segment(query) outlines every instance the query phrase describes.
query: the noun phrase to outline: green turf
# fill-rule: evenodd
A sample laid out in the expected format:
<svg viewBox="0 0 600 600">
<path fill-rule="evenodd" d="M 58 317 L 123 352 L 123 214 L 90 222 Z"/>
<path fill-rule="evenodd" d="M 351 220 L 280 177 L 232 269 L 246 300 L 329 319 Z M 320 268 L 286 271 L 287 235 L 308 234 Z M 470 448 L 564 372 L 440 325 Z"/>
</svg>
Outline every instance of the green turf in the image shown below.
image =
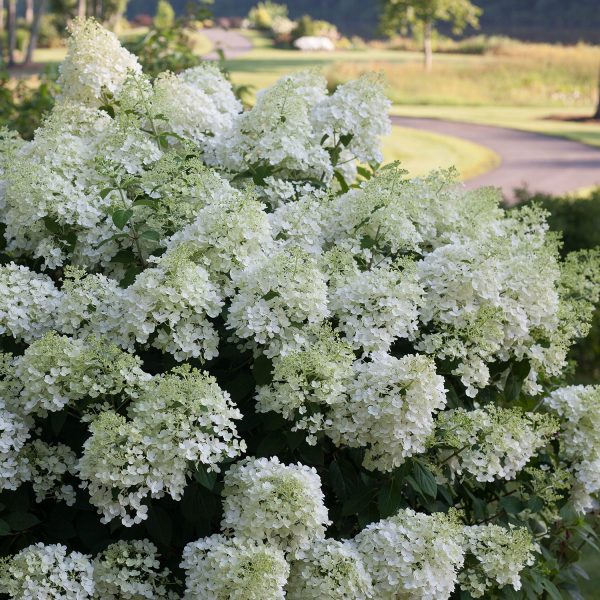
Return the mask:
<svg viewBox="0 0 600 600">
<path fill-rule="evenodd" d="M 411 176 L 417 176 L 425 174 L 434 168 L 448 168 L 454 165 L 458 170 L 462 179 L 470 179 L 495 167 L 500 163 L 500 159 L 494 152 L 480 145 L 458 138 L 402 127 L 392 127 L 392 134 L 384 138 L 384 154 L 386 163 L 398 159 Z"/>
</svg>

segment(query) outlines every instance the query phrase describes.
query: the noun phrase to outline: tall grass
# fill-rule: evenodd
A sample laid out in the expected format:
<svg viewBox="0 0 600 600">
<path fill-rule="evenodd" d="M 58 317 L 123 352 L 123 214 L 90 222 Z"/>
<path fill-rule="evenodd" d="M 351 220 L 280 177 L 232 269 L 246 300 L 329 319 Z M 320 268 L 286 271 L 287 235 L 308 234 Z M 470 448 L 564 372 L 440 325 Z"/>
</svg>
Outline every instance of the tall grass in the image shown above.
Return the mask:
<svg viewBox="0 0 600 600">
<path fill-rule="evenodd" d="M 598 87 L 598 72 L 600 68 L 600 47 L 585 45 L 566 46 L 543 44 L 532 44 L 513 41 L 488 45 L 483 55 L 454 55 L 452 60 L 434 60 L 434 70 L 428 74 L 424 73 L 421 64 L 415 60 L 398 63 L 383 61 L 337 63 L 327 70 L 327 77 L 332 87 L 370 71 L 382 71 L 388 80 L 390 98 L 397 104 L 496 106 L 588 106 L 595 101 Z"/>
</svg>

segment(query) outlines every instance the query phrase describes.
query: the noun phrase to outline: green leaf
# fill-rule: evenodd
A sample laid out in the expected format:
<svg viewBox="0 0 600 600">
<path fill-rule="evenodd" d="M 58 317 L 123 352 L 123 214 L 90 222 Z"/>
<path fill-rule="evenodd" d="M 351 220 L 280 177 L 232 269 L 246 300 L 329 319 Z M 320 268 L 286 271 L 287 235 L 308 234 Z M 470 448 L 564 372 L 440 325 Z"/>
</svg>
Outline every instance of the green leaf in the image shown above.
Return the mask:
<svg viewBox="0 0 600 600">
<path fill-rule="evenodd" d="M 335 169 L 334 174 L 334 175 L 340 186 L 342 193 L 345 193 L 349 191 L 349 187 L 345 179 L 340 171 L 336 170 Z"/>
<path fill-rule="evenodd" d="M 118 229 L 122 230 L 125 226 L 133 214 L 133 211 L 129 209 L 117 209 L 112 215 L 113 222 Z"/>
<path fill-rule="evenodd" d="M 380 516 L 384 518 L 391 516 L 396 513 L 403 504 L 402 485 L 398 477 L 391 477 L 386 483 L 380 491 L 378 495 L 378 505 Z"/>
<path fill-rule="evenodd" d="M 517 514 L 522 511 L 524 507 L 522 501 L 518 498 L 513 495 L 505 496 L 500 499 L 500 504 L 504 510 L 508 514 Z"/>
<path fill-rule="evenodd" d="M 201 485 L 209 490 L 213 491 L 217 478 L 217 473 L 213 472 L 214 471 L 208 472 L 203 464 L 199 464 L 196 472 L 194 475 L 194 479 Z"/>
<path fill-rule="evenodd" d="M 350 133 L 340 136 L 340 142 L 341 142 L 343 146 L 347 147 L 350 143 L 354 137 L 354 134 Z"/>
<path fill-rule="evenodd" d="M 11 531 L 11 527 L 9 525 L 5 520 L 1 519 L 0 520 L 0 536 L 4 536 L 9 535 Z"/>
<path fill-rule="evenodd" d="M 548 579 L 543 579 L 541 583 L 543 588 L 548 594 L 551 599 L 556 600 L 563 600 L 563 597 L 561 593 L 554 583 L 553 583 Z"/>
<path fill-rule="evenodd" d="M 428 468 L 420 461 L 414 460 L 413 475 L 416 483 L 417 483 L 419 490 L 423 495 L 434 499 L 437 495 L 437 484 L 434 476 Z"/>
<path fill-rule="evenodd" d="M 22 531 L 35 526 L 40 523 L 40 520 L 33 514 L 26 512 L 17 511 L 17 512 L 8 513 L 5 517 L 6 522 L 7 522 L 13 531 Z"/>
<path fill-rule="evenodd" d="M 371 179 L 372 177 L 372 172 L 365 168 L 366 167 L 358 166 L 357 169 L 358 174 L 360 175 L 367 180 Z"/>
<path fill-rule="evenodd" d="M 504 391 L 504 395 L 507 401 L 514 402 L 518 400 L 520 396 L 523 383 L 531 368 L 527 360 L 514 363 L 505 385 Z"/>
<path fill-rule="evenodd" d="M 49 420 L 52 432 L 55 436 L 59 435 L 63 428 L 68 416 L 66 411 L 62 411 L 58 412 L 54 412 L 50 414 Z"/>
<path fill-rule="evenodd" d="M 157 204 L 157 200 L 147 199 L 140 199 L 135 201 L 134 201 L 132 205 L 133 207 L 142 206 L 146 206 L 152 208 L 156 208 Z"/>
<path fill-rule="evenodd" d="M 154 506 L 149 509 L 148 518 L 146 522 L 146 530 L 152 539 L 164 545 L 169 545 L 172 537 L 172 521 L 170 515 L 162 508 L 158 506 Z"/>
<path fill-rule="evenodd" d="M 110 192 L 114 191 L 114 188 L 104 188 L 99 192 L 99 196 L 103 199 L 105 199 Z"/>
<path fill-rule="evenodd" d="M 213 495 L 207 492 L 198 486 L 193 484 L 187 486 L 181 502 L 181 512 L 185 519 L 191 523 L 198 524 L 204 523 L 210 520 L 214 514 L 216 509 L 216 503 Z"/>
<path fill-rule="evenodd" d="M 256 450 L 257 456 L 268 457 L 272 457 L 282 450 L 286 445 L 286 440 L 282 432 L 279 431 L 273 432 L 265 436 L 258 445 Z"/>
<path fill-rule="evenodd" d="M 272 360 L 263 355 L 261 355 L 255 359 L 252 368 L 252 374 L 257 385 L 268 385 L 272 380 Z"/>
<path fill-rule="evenodd" d="M 150 240 L 155 241 L 159 241 L 161 237 L 160 233 L 154 230 L 153 230 L 147 229 L 149 230 L 144 230 L 140 235 L 139 237 L 141 238 Z"/>
</svg>

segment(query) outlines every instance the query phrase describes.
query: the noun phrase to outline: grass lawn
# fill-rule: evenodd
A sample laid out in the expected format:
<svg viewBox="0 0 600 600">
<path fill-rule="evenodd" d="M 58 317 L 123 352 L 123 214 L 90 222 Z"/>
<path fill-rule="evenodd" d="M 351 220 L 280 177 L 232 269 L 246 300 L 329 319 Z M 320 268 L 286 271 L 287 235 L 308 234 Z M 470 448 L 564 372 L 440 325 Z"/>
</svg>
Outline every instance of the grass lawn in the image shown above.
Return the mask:
<svg viewBox="0 0 600 600">
<path fill-rule="evenodd" d="M 435 168 L 448 168 L 454 165 L 458 170 L 462 179 L 470 179 L 499 165 L 500 159 L 492 150 L 471 142 L 450 136 L 441 135 L 414 129 L 394 126 L 391 134 L 384 139 L 384 154 L 386 163 L 398 159 L 412 177 L 425 174 Z"/>
</svg>

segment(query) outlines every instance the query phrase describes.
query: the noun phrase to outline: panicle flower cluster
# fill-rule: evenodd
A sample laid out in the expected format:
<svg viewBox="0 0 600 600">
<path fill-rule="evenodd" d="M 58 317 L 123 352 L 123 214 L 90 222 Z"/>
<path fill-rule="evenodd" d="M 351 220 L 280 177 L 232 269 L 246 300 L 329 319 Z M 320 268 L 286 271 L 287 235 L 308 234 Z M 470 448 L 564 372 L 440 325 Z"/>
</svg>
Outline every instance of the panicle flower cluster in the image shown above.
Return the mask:
<svg viewBox="0 0 600 600">
<path fill-rule="evenodd" d="M 222 527 L 233 530 L 234 535 L 267 542 L 279 548 L 292 557 L 301 558 L 314 540 L 324 537 L 326 527 L 330 524 L 319 477 L 315 469 L 302 465 L 284 465 L 275 457 L 270 459 L 262 458 L 247 458 L 231 466 L 225 476 L 223 493 L 224 497 Z"/>
<path fill-rule="evenodd" d="M 340 85 L 333 94 L 315 106 L 313 113 L 315 128 L 327 137 L 328 145 L 335 145 L 338 138 L 346 137 L 350 138 L 346 148 L 349 155 L 363 163 L 380 163 L 384 160 L 380 148 L 380 138 L 391 131 L 390 123 L 387 117 L 391 103 L 386 96 L 381 77 L 374 75 L 368 75 L 359 79 Z"/>
<path fill-rule="evenodd" d="M 124 352 L 100 338 L 77 339 L 59 335 L 52 331 L 30 345 L 16 362 L 16 374 L 23 386 L 20 396 L 23 412 L 44 416 L 49 412 L 61 411 L 67 404 L 73 404 L 85 398 L 97 399 L 124 394 L 135 397 L 136 391 L 150 377 L 141 370 L 141 362 L 138 357 Z"/>
<path fill-rule="evenodd" d="M 241 172 L 262 166 L 267 166 L 285 176 L 313 177 L 317 179 L 324 177 L 331 178 L 330 156 L 320 143 L 319 132 L 314 130 L 311 122 L 312 102 L 311 94 L 306 95 L 304 86 L 297 84 L 299 79 L 312 88 L 324 92 L 326 83 L 323 77 L 316 75 L 309 81 L 305 73 L 283 77 L 273 86 L 259 93 L 255 105 L 252 110 L 242 114 L 236 121 L 231 129 L 222 138 L 222 144 L 216 148 L 216 161 L 230 171 Z"/>
<path fill-rule="evenodd" d="M 218 472 L 223 461 L 232 459 L 245 450 L 245 443 L 238 438 L 235 421 L 241 419 L 241 413 L 233 404 L 228 394 L 219 387 L 214 378 L 184 365 L 147 383 L 137 399 L 129 405 L 129 419 L 113 411 L 103 411 L 90 425 L 91 435 L 83 445 L 83 454 L 77 466 L 83 486 L 89 490 L 91 503 L 99 509 L 104 523 L 119 517 L 126 527 L 147 519 L 148 506 L 145 502 L 148 497 L 160 498 L 167 494 L 179 501 L 196 464 L 203 464 L 210 471 Z"/>
<path fill-rule="evenodd" d="M 23 266 L 10 263 L 0 266 L 0 334 L 9 335 L 17 339 L 29 343 L 48 332 L 53 327 L 53 316 L 60 304 L 60 294 L 51 279 L 45 275 L 36 273 Z"/>
<path fill-rule="evenodd" d="M 150 336 L 154 334 L 151 345 L 172 355 L 178 360 L 200 357 L 208 359 L 216 356 L 219 338 L 213 324 L 209 319 L 217 317 L 221 311 L 223 302 L 217 285 L 211 281 L 207 270 L 190 259 L 190 250 L 184 246 L 154 261 L 156 266 L 148 268 L 139 274 L 128 290 L 129 294 L 127 305 L 133 326 L 132 330 L 137 342 L 143 344 L 147 343 Z"/>
<path fill-rule="evenodd" d="M 490 482 L 500 479 L 514 479 L 538 451 L 545 446 L 558 429 L 559 425 L 556 419 L 549 414 L 524 412 L 518 408 L 506 409 L 491 405 L 469 411 L 463 408 L 454 409 L 439 414 L 436 422 L 437 434 L 440 443 L 452 449 L 441 453 L 441 458 L 448 462 L 450 468 L 459 473 L 465 471 L 475 477 L 477 481 Z"/>
<path fill-rule="evenodd" d="M 110 545 L 93 560 L 93 570 L 95 585 L 95 598 L 102 600 L 174 600 L 178 597 L 174 592 L 169 591 L 170 573 L 168 569 L 161 569 L 156 546 L 148 540 L 119 541 Z"/>
<path fill-rule="evenodd" d="M 234 600 L 283 600 L 286 596 L 284 589 L 289 573 L 289 566 L 281 549 L 258 540 L 235 537 L 229 539 L 219 533 L 186 545 L 184 549 L 182 567 L 186 572 L 186 585 L 185 600 L 194 600 L 200 598 L 219 598 Z"/>
<path fill-rule="evenodd" d="M 591 508 L 594 504 L 594 497 L 600 490 L 600 386 L 587 386 L 579 385 L 560 388 L 552 392 L 545 400 L 546 406 L 556 412 L 561 417 L 560 444 L 560 452 L 573 474 L 577 482 L 573 494 L 573 502 L 578 510 L 585 511 Z"/>
<path fill-rule="evenodd" d="M 560 275 L 555 238 L 548 236 L 544 213 L 526 208 L 475 235 L 458 239 L 436 248 L 418 264 L 419 277 L 425 289 L 425 300 L 421 308 L 421 320 L 424 325 L 433 325 L 433 331 L 422 335 L 417 346 L 420 350 L 459 362 L 454 374 L 460 375 L 469 395 L 475 397 L 478 389 L 490 384 L 489 362 L 528 358 L 533 366 L 525 384 L 527 391 L 537 394 L 536 373 L 558 374 L 565 365 L 565 354 L 550 342 L 558 326 L 559 295 L 557 285 Z"/>
<path fill-rule="evenodd" d="M 84 600 L 93 597 L 94 590 L 93 569 L 92 564 L 88 557 L 78 552 L 68 552 L 66 547 L 60 544 L 48 545 L 37 543 L 22 550 L 12 557 L 0 558 L 0 592 L 7 594 L 15 600 L 36 600 L 40 599 L 57 600 Z"/>
<path fill-rule="evenodd" d="M 327 285 L 325 276 L 314 258 L 298 248 L 281 250 L 269 256 L 262 257 L 237 274 L 233 281 L 237 289 L 230 306 L 227 321 L 228 325 L 241 339 L 249 339 L 264 346 L 264 353 L 269 357 L 291 352 L 306 340 L 305 325 L 313 326 L 322 323 L 329 315 L 327 304 Z"/>
<path fill-rule="evenodd" d="M 30 419 L 19 413 L 13 402 L 4 395 L 8 387 L 3 380 L 1 388 L 2 392 L 0 399 L 0 491 L 7 489 L 12 490 L 17 489 L 20 484 L 28 480 L 29 472 L 26 464 L 23 460 L 21 453 L 29 437 L 32 424 Z M 5 355 L 0 358 L 4 364 L 8 359 Z"/>
<path fill-rule="evenodd" d="M 399 359 L 384 353 L 373 353 L 368 361 L 357 361 L 354 365 L 354 375 L 347 385 L 347 400 L 331 413 L 331 426 L 328 432 L 335 443 L 355 447 L 367 447 L 363 464 L 370 469 L 390 471 L 402 464 L 407 457 L 425 452 L 434 430 L 434 415 L 445 407 L 446 399 L 443 377 L 437 374 L 433 360 L 425 355 L 406 355 Z"/>
<path fill-rule="evenodd" d="M 122 86 L 131 73 L 141 73 L 141 68 L 135 56 L 122 47 L 116 35 L 104 28 L 94 20 L 77 19 L 71 25 L 67 57 L 60 66 L 59 86 L 62 90 L 62 100 L 80 102 L 89 105 L 100 106 L 103 93 L 118 94 Z"/>
<path fill-rule="evenodd" d="M 466 591 L 474 598 L 482 597 L 492 588 L 510 585 L 517 591 L 521 589 L 520 573 L 526 566 L 530 566 L 535 562 L 534 553 L 536 549 L 528 530 L 524 528 L 507 528 L 492 524 L 468 526 L 464 528 L 466 557 L 465 563 L 469 563 L 470 556 L 476 561 L 474 565 L 463 569 L 459 575 L 459 583 L 462 590 Z"/>
<path fill-rule="evenodd" d="M 161 75 L 155 80 L 150 112 L 158 130 L 171 133 L 205 147 L 207 152 L 211 152 L 217 136 L 232 127 L 235 118 L 241 110 L 241 105 L 232 92 L 231 87 L 223 78 L 215 67 L 203 66 L 187 70 L 178 75 L 167 73 Z"/>
<path fill-rule="evenodd" d="M 414 263 L 407 263 L 402 270 L 395 267 L 379 266 L 367 271 L 359 271 L 340 278 L 331 286 L 330 297 L 330 309 L 337 319 L 339 328 L 353 348 L 362 349 L 366 353 L 379 351 L 386 353 L 397 338 L 415 339 L 418 328 L 418 308 L 423 292 L 418 280 Z"/>
<path fill-rule="evenodd" d="M 76 454 L 71 448 L 63 444 L 57 444 L 51 445 L 36 438 L 25 446 L 20 456 L 24 463 L 24 467 L 27 471 L 27 480 L 32 482 L 33 491 L 37 502 L 41 502 L 50 497 L 56 500 L 63 501 L 68 505 L 74 504 L 76 499 L 75 491 L 72 485 L 65 482 L 66 476 L 76 476 Z"/>
<path fill-rule="evenodd" d="M 291 600 L 305 600 L 309 598 L 318 598 L 324 600 L 340 600 L 344 599 L 361 600 L 368 600 L 374 598 L 371 578 L 353 541 L 319 540 L 314 542 L 303 559 L 292 563 L 289 579 L 286 588 L 286 599 Z"/>
<path fill-rule="evenodd" d="M 286 419 L 295 420 L 294 429 L 304 429 L 308 431 L 307 441 L 312 444 L 316 443 L 316 434 L 320 431 L 328 429 L 332 424 L 329 413 L 338 409 L 338 405 L 345 401 L 346 386 L 353 376 L 352 366 L 354 358 L 351 348 L 328 327 L 324 327 L 315 330 L 314 337 L 308 344 L 289 354 L 274 358 L 271 385 L 259 386 L 256 393 L 257 409 L 262 412 L 274 411 L 283 415 Z"/>
<path fill-rule="evenodd" d="M 464 551 L 462 544 L 462 527 L 456 513 L 427 515 L 406 509 L 398 512 L 395 516 L 369 525 L 356 536 L 356 545 L 366 567 L 372 578 L 374 597 L 381 600 L 394 600 L 399 597 L 411 600 L 443 600 L 449 598 L 457 582 L 457 571 L 463 565 Z"/>
</svg>

